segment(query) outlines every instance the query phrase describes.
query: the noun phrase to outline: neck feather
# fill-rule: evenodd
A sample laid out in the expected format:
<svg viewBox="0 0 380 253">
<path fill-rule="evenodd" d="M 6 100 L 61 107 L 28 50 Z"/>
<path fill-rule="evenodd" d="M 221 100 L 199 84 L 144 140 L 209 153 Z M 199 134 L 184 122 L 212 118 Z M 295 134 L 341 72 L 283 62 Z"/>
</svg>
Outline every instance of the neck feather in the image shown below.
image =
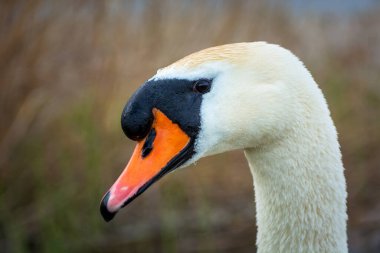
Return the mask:
<svg viewBox="0 0 380 253">
<path fill-rule="evenodd" d="M 312 124 L 304 124 L 297 127 L 296 131 L 290 132 L 285 138 L 259 148 L 246 149 L 245 153 L 253 176 L 256 202 L 256 212 L 258 229 L 257 244 L 259 253 L 282 252 L 347 252 L 346 219 L 346 188 L 340 151 L 335 128 L 329 115 L 322 123 L 320 119 Z"/>
</svg>

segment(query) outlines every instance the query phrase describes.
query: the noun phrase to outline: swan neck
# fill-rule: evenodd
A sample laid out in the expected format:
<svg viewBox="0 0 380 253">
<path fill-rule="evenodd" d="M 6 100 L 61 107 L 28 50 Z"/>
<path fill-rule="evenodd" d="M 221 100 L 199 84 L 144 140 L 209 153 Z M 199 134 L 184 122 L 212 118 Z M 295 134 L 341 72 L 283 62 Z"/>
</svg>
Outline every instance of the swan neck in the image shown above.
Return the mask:
<svg viewBox="0 0 380 253">
<path fill-rule="evenodd" d="M 258 230 L 257 241 L 258 253 L 281 252 L 347 252 L 346 219 L 346 187 L 340 150 L 333 122 L 328 118 L 327 123 L 314 125 L 314 127 L 306 126 L 302 132 L 302 127 L 288 137 L 263 147 L 246 149 L 245 152 L 253 177 L 255 191 L 256 215 Z"/>
</svg>

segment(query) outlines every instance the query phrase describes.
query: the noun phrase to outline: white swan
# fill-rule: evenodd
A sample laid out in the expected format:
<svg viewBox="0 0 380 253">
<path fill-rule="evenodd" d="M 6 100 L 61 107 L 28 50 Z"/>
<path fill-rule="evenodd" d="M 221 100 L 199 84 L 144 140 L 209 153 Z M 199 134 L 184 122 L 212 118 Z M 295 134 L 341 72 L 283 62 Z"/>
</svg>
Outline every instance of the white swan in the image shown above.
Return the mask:
<svg viewBox="0 0 380 253">
<path fill-rule="evenodd" d="M 207 49 L 190 55 L 159 71 L 138 90 L 128 103 L 122 115 L 122 127 L 127 136 L 139 141 L 131 160 L 122 174 L 103 199 L 101 209 L 104 218 L 109 221 L 121 207 L 127 204 L 144 191 L 160 177 L 178 167 L 183 167 L 203 157 L 235 149 L 244 149 L 253 177 L 257 212 L 257 247 L 259 253 L 297 252 L 342 253 L 347 251 L 346 220 L 346 187 L 337 135 L 328 107 L 320 89 L 302 62 L 290 52 L 279 46 L 260 42 L 225 45 Z"/>
</svg>

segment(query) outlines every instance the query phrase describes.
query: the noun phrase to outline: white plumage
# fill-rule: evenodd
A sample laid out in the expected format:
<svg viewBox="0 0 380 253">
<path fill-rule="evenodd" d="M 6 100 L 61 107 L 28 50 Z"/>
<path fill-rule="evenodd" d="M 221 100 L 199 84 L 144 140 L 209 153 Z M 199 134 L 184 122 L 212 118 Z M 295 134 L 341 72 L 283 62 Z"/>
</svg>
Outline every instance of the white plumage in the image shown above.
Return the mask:
<svg viewBox="0 0 380 253">
<path fill-rule="evenodd" d="M 207 49 L 191 55 L 159 71 L 152 79 L 179 78 L 193 80 L 200 78 L 214 79 L 211 91 L 205 95 L 201 107 L 201 129 L 196 145 L 196 155 L 185 166 L 202 157 L 235 149 L 244 149 L 253 176 L 256 200 L 258 233 L 257 240 L 258 252 L 263 253 L 292 252 L 315 252 L 342 253 L 347 251 L 346 220 L 346 188 L 340 149 L 335 128 L 323 94 L 306 68 L 292 53 L 278 46 L 261 42 L 233 44 Z"/>
</svg>

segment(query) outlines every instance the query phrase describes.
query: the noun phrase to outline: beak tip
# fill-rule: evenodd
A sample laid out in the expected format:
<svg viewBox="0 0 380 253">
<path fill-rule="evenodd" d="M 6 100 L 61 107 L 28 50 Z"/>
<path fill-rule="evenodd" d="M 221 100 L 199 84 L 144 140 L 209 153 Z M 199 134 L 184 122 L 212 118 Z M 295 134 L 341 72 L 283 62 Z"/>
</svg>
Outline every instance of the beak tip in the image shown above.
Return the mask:
<svg viewBox="0 0 380 253">
<path fill-rule="evenodd" d="M 104 196 L 102 201 L 101 202 L 100 208 L 100 212 L 104 220 L 107 222 L 111 221 L 113 219 L 117 212 L 110 212 L 107 207 L 108 200 L 110 195 L 110 192 L 107 192 L 105 196 Z"/>
</svg>

